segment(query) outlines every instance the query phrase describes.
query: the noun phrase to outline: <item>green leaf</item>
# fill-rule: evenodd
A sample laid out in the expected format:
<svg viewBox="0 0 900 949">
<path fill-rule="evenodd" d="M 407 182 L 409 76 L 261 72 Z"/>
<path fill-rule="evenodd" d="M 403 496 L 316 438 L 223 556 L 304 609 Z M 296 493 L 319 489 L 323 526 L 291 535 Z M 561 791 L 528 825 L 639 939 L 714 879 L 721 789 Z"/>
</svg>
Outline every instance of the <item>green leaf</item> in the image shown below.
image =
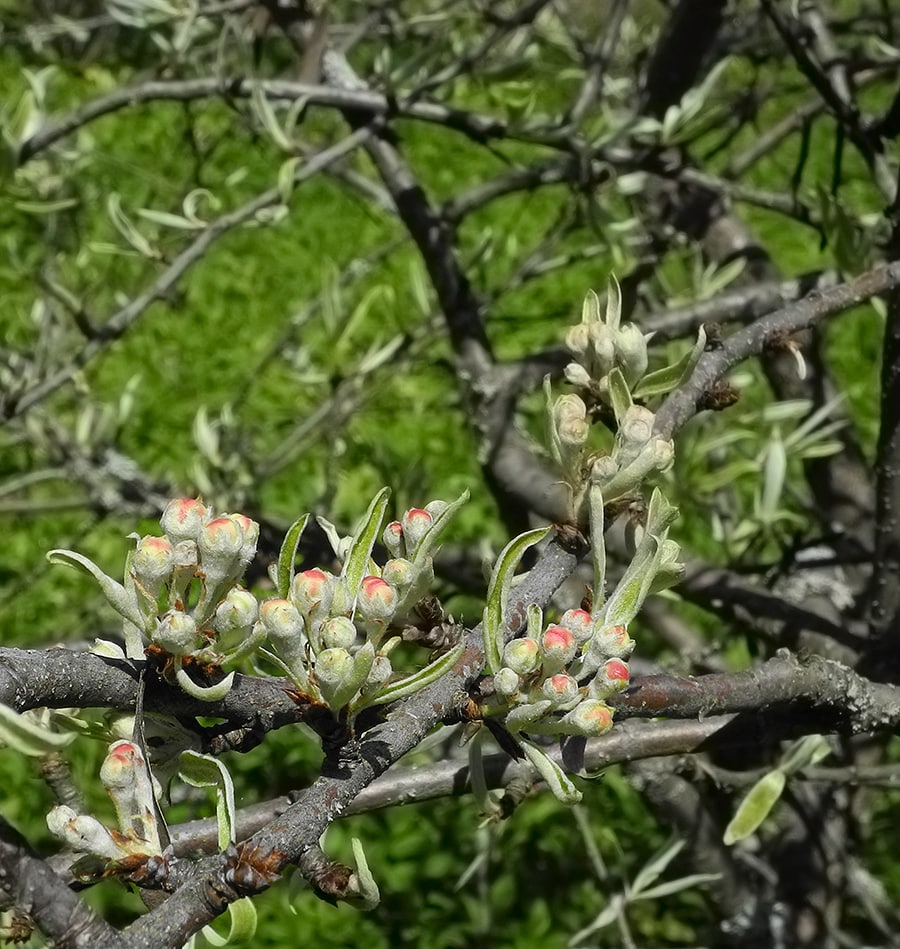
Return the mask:
<svg viewBox="0 0 900 949">
<path fill-rule="evenodd" d="M 617 423 L 621 423 L 627 411 L 634 403 L 627 383 L 620 369 L 616 367 L 611 370 L 608 375 L 609 395 Z"/>
<path fill-rule="evenodd" d="M 763 486 L 760 504 L 760 514 L 765 521 L 771 521 L 776 513 L 782 495 L 787 469 L 787 456 L 784 443 L 776 427 L 770 435 L 766 450 L 763 474 Z"/>
<path fill-rule="evenodd" d="M 605 584 L 606 562 L 605 544 L 604 505 L 603 495 L 601 487 L 596 484 L 591 484 L 589 495 L 589 513 L 591 552 L 593 571 L 593 594 L 592 615 L 603 606 L 605 599 Z"/>
<path fill-rule="evenodd" d="M 447 507 L 435 518 L 431 527 L 421 541 L 414 557 L 413 562 L 416 567 L 420 566 L 429 555 L 435 550 L 441 534 L 456 513 L 470 498 L 470 493 L 467 488 L 455 501 L 449 503 Z"/>
<path fill-rule="evenodd" d="M 255 935 L 258 920 L 255 906 L 251 898 L 245 896 L 228 906 L 229 929 L 225 936 L 221 936 L 209 924 L 200 931 L 202 935 L 210 945 L 218 948 L 230 944 L 250 943 Z"/>
<path fill-rule="evenodd" d="M 632 394 L 634 398 L 644 399 L 665 394 L 678 387 L 691 373 L 705 350 L 707 335 L 702 326 L 698 333 L 698 338 L 693 348 L 684 355 L 681 359 L 674 363 L 647 374 L 638 382 Z"/>
<path fill-rule="evenodd" d="M 581 801 L 582 795 L 571 780 L 559 766 L 538 747 L 526 741 L 521 744 L 528 761 L 538 772 L 550 788 L 556 798 L 566 804 L 576 804 Z"/>
<path fill-rule="evenodd" d="M 753 834 L 762 824 L 780 798 L 786 784 L 786 776 L 783 770 L 776 768 L 765 775 L 756 782 L 741 802 L 726 829 L 723 838 L 724 843 L 729 846 Z"/>
<path fill-rule="evenodd" d="M 685 845 L 685 840 L 676 839 L 648 862 L 638 873 L 633 880 L 630 888 L 632 899 L 652 885 L 665 871 Z"/>
<path fill-rule="evenodd" d="M 368 911 L 377 907 L 380 902 L 380 894 L 379 889 L 369 869 L 361 841 L 354 837 L 351 842 L 356 868 L 354 875 L 358 894 L 353 900 L 349 901 L 354 906 L 362 910 Z"/>
<path fill-rule="evenodd" d="M 213 702 L 219 701 L 227 695 L 233 685 L 234 672 L 229 673 L 224 679 L 214 685 L 207 687 L 200 686 L 192 680 L 182 666 L 182 656 L 175 657 L 176 679 L 179 685 L 186 693 L 200 701 Z"/>
<path fill-rule="evenodd" d="M 375 648 L 372 642 L 366 642 L 353 656 L 353 667 L 351 673 L 334 690 L 331 694 L 325 697 L 326 702 L 333 711 L 348 705 L 365 683 L 375 659 Z"/>
<path fill-rule="evenodd" d="M 493 673 L 499 670 L 505 637 L 508 600 L 515 571 L 527 549 L 540 541 L 549 532 L 549 527 L 528 531 L 511 540 L 502 551 L 495 565 L 489 585 L 482 629 L 487 668 Z"/>
<path fill-rule="evenodd" d="M 360 527 L 355 534 L 343 565 L 341 576 L 345 581 L 347 593 L 354 607 L 362 580 L 365 576 L 372 549 L 379 534 L 390 494 L 390 489 L 386 487 L 380 490 L 371 503 Z"/>
<path fill-rule="evenodd" d="M 809 767 L 815 766 L 819 762 L 831 754 L 832 750 L 826 738 L 821 735 L 808 735 L 793 744 L 783 756 L 779 767 L 788 776 Z"/>
<path fill-rule="evenodd" d="M 63 549 L 53 549 L 46 554 L 48 562 L 81 567 L 93 576 L 98 582 L 105 597 L 117 612 L 137 628 L 147 630 L 149 621 L 140 610 L 136 596 L 128 592 L 123 585 L 108 576 L 88 558 L 74 551 Z"/>
<path fill-rule="evenodd" d="M 621 320 L 622 300 L 621 289 L 617 279 L 614 274 L 610 274 L 608 282 L 607 295 L 606 316 L 605 321 L 610 330 L 614 332 L 619 328 Z"/>
<path fill-rule="evenodd" d="M 415 693 L 435 681 L 451 669 L 461 656 L 465 648 L 466 642 L 462 640 L 451 649 L 420 670 L 406 677 L 390 683 L 381 692 L 365 701 L 365 705 L 380 705 L 395 701 Z"/>
<path fill-rule="evenodd" d="M 310 517 L 307 512 L 293 523 L 286 533 L 279 554 L 276 571 L 276 586 L 279 596 L 283 598 L 289 598 L 294 574 L 294 567 L 298 545 L 303 531 Z"/>
<path fill-rule="evenodd" d="M 186 749 L 181 755 L 179 763 L 179 777 L 191 786 L 199 788 L 215 787 L 217 796 L 218 847 L 223 851 L 235 838 L 235 818 L 236 814 L 233 782 L 229 772 L 223 763 L 213 756 Z"/>
<path fill-rule="evenodd" d="M 686 889 L 721 880 L 722 873 L 699 873 L 685 876 L 676 880 L 661 884 L 643 891 L 641 893 L 632 895 L 632 901 L 660 899 Z"/>
<path fill-rule="evenodd" d="M 41 756 L 58 750 L 66 746 L 77 737 L 75 733 L 60 733 L 36 722 L 30 717 L 18 712 L 6 705 L 0 703 L 0 745 L 7 745 L 21 754 L 32 756 Z"/>
</svg>

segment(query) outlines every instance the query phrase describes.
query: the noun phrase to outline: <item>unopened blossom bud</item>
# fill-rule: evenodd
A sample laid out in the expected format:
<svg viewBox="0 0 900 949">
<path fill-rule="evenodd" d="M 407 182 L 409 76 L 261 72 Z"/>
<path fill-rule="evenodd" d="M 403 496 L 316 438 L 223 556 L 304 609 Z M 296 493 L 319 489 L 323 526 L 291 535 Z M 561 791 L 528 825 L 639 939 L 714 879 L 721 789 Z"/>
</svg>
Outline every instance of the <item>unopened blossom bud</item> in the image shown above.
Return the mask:
<svg viewBox="0 0 900 949">
<path fill-rule="evenodd" d="M 448 502 L 438 499 L 436 499 L 429 502 L 424 506 L 424 510 L 428 512 L 435 521 L 449 506 Z"/>
<path fill-rule="evenodd" d="M 292 650 L 299 643 L 304 632 L 304 621 L 298 610 L 291 601 L 279 598 L 273 598 L 263 603 L 260 610 L 260 619 L 272 644 L 277 647 L 288 646 Z"/>
<path fill-rule="evenodd" d="M 239 587 L 233 587 L 215 610 L 212 626 L 217 632 L 222 633 L 248 629 L 256 622 L 259 614 L 259 605 L 255 596 L 250 592 Z"/>
<path fill-rule="evenodd" d="M 361 583 L 357 603 L 358 613 L 363 620 L 386 624 L 392 619 L 399 600 L 397 590 L 382 578 L 374 576 L 366 576 Z"/>
<path fill-rule="evenodd" d="M 317 656 L 314 669 L 316 681 L 323 700 L 329 707 L 333 707 L 334 696 L 339 693 L 346 680 L 353 675 L 354 669 L 353 658 L 346 649 L 338 648 L 323 649 Z"/>
<path fill-rule="evenodd" d="M 573 634 L 570 630 L 562 626 L 554 625 L 547 628 L 541 638 L 541 647 L 544 672 L 553 672 L 562 669 L 574 658 L 577 647 L 577 643 Z"/>
<path fill-rule="evenodd" d="M 590 684 L 590 693 L 593 698 L 603 699 L 626 688 L 629 682 L 629 669 L 627 664 L 619 658 L 612 658 L 606 661 Z"/>
<path fill-rule="evenodd" d="M 658 436 L 651 440 L 651 446 L 654 466 L 657 470 L 664 471 L 671 465 L 674 458 L 674 442 Z"/>
<path fill-rule="evenodd" d="M 403 529 L 400 521 L 392 521 L 384 529 L 382 536 L 383 543 L 393 557 L 400 557 L 403 549 Z"/>
<path fill-rule="evenodd" d="M 323 647 L 328 648 L 350 649 L 355 643 L 357 638 L 357 629 L 352 620 L 345 616 L 328 618 L 322 625 L 319 633 Z"/>
<path fill-rule="evenodd" d="M 619 466 L 616 460 L 612 457 L 608 455 L 600 455 L 594 459 L 590 472 L 590 479 L 592 483 L 602 487 L 610 481 L 618 472 Z"/>
<path fill-rule="evenodd" d="M 316 607 L 320 607 L 319 612 L 327 612 L 330 608 L 333 597 L 336 578 L 332 575 L 320 569 L 309 569 L 296 574 L 292 583 L 291 599 L 301 614 L 305 616 L 309 615 Z"/>
<path fill-rule="evenodd" d="M 243 541 L 240 552 L 240 562 L 243 567 L 249 565 L 255 555 L 259 536 L 259 524 L 243 514 L 232 514 L 228 516 L 238 524 L 241 529 L 243 537 Z"/>
<path fill-rule="evenodd" d="M 559 625 L 566 628 L 571 631 L 577 644 L 582 644 L 591 638 L 593 631 L 594 620 L 587 611 L 580 609 L 569 609 L 561 617 Z"/>
<path fill-rule="evenodd" d="M 613 726 L 613 718 L 611 709 L 603 702 L 598 700 L 584 700 L 563 716 L 559 723 L 562 730 L 568 733 L 589 737 L 594 737 L 604 734 Z"/>
<path fill-rule="evenodd" d="M 203 573 L 211 583 L 216 583 L 236 572 L 240 559 L 245 540 L 241 525 L 230 517 L 220 517 L 209 521 L 203 527 L 197 540 Z"/>
<path fill-rule="evenodd" d="M 581 419 L 570 418 L 562 420 L 557 427 L 557 432 L 560 442 L 568 448 L 573 449 L 579 448 L 585 444 L 589 435 L 590 427 L 586 420 Z"/>
<path fill-rule="evenodd" d="M 85 815 L 78 815 L 70 806 L 58 805 L 51 810 L 46 819 L 48 828 L 53 835 L 60 838 L 73 850 L 79 852 L 90 853 L 106 859 L 120 859 L 124 854 L 113 840 L 109 831 L 95 818 Z"/>
<path fill-rule="evenodd" d="M 503 653 L 503 665 L 511 669 L 520 675 L 528 675 L 536 670 L 540 664 L 541 656 L 538 643 L 534 639 L 525 637 L 512 640 L 505 645 Z"/>
<path fill-rule="evenodd" d="M 617 625 L 599 629 L 593 636 L 591 642 L 591 649 L 598 654 L 618 658 L 626 658 L 631 655 L 635 645 L 634 641 L 629 635 L 624 625 Z"/>
<path fill-rule="evenodd" d="M 164 581 L 167 580 L 173 568 L 175 558 L 173 548 L 168 539 L 164 537 L 144 536 L 139 540 L 133 557 L 131 566 L 136 580 L 154 596 L 158 593 Z"/>
<path fill-rule="evenodd" d="M 408 560 L 401 558 L 388 560 L 382 569 L 382 579 L 393 587 L 403 591 L 410 587 L 416 578 L 416 571 L 414 565 Z"/>
<path fill-rule="evenodd" d="M 541 694 L 556 707 L 570 703 L 578 698 L 578 685 L 575 679 L 565 673 L 558 673 L 548 678 L 542 683 Z"/>
<path fill-rule="evenodd" d="M 589 325 L 582 323 L 570 327 L 566 332 L 565 341 L 566 348 L 576 357 L 582 357 L 587 351 L 590 344 L 590 334 Z"/>
<path fill-rule="evenodd" d="M 365 693 L 377 692 L 389 679 L 393 671 L 392 665 L 388 657 L 383 655 L 379 655 L 374 658 L 372 666 L 367 676 L 364 688 Z"/>
<path fill-rule="evenodd" d="M 144 757 L 139 747 L 131 741 L 121 740 L 112 743 L 100 771 L 100 778 L 115 805 L 121 832 L 148 844 L 148 852 L 160 853 L 160 844 L 156 824 L 154 791 Z"/>
<path fill-rule="evenodd" d="M 648 352 L 647 341 L 639 327 L 631 323 L 626 323 L 620 327 L 619 331 L 615 334 L 615 351 L 617 359 L 627 383 L 633 384 L 639 380 L 646 372 L 648 365 Z"/>
<path fill-rule="evenodd" d="M 202 645 L 202 640 L 198 633 L 194 618 L 188 614 L 178 610 L 168 610 L 158 621 L 156 629 L 151 636 L 152 641 L 174 656 L 181 656 L 189 654 L 197 650 Z"/>
<path fill-rule="evenodd" d="M 647 443 L 652 436 L 655 416 L 652 411 L 643 406 L 637 405 L 632 405 L 626 411 L 619 429 L 619 438 L 623 444 L 639 448 Z"/>
<path fill-rule="evenodd" d="M 412 555 L 418 547 L 421 541 L 431 528 L 433 524 L 433 517 L 427 510 L 420 508 L 412 508 L 403 515 L 402 522 L 403 531 L 406 544 L 407 554 Z"/>
<path fill-rule="evenodd" d="M 616 348 L 613 334 L 609 327 L 603 322 L 591 323 L 589 330 L 590 343 L 588 361 L 588 367 L 593 377 L 599 379 L 608 374 L 615 364 L 616 356 Z"/>
<path fill-rule="evenodd" d="M 186 498 L 169 501 L 159 521 L 164 532 L 174 544 L 184 540 L 197 540 L 201 530 L 209 515 L 207 508 L 197 499 Z"/>
<path fill-rule="evenodd" d="M 502 667 L 493 677 L 493 683 L 495 691 L 500 695 L 504 697 L 510 697 L 515 695 L 519 691 L 521 684 L 520 676 L 511 668 L 507 667 Z"/>
<path fill-rule="evenodd" d="M 565 366 L 564 374 L 567 381 L 572 385 L 578 388 L 587 388 L 591 383 L 591 377 L 587 370 L 580 364 L 576 362 L 571 362 Z"/>
</svg>

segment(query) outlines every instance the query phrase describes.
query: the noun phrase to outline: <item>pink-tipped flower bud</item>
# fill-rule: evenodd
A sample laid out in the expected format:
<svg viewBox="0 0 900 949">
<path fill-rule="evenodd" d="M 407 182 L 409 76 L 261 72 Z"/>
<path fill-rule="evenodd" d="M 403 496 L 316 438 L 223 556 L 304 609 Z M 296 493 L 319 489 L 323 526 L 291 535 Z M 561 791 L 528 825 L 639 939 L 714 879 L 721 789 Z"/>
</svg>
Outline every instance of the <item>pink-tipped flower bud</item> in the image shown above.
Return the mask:
<svg viewBox="0 0 900 949">
<path fill-rule="evenodd" d="M 153 595 L 157 593 L 166 579 L 170 576 L 175 562 L 175 557 L 172 545 L 166 537 L 144 536 L 138 542 L 136 550 L 132 559 L 132 568 L 136 580 Z"/>
<path fill-rule="evenodd" d="M 577 648 L 577 644 L 573 633 L 565 627 L 553 624 L 546 629 L 541 638 L 541 646 L 544 670 L 549 672 L 561 670 L 574 658 Z"/>
<path fill-rule="evenodd" d="M 167 652 L 174 656 L 181 656 L 189 654 L 200 648 L 202 641 L 198 633 L 195 621 L 192 616 L 178 610 L 169 610 L 159 619 L 156 630 L 150 638 Z"/>
<path fill-rule="evenodd" d="M 630 656 L 636 643 L 630 637 L 624 624 L 599 629 L 592 637 L 591 648 L 594 653 L 611 657 L 626 659 Z"/>
<path fill-rule="evenodd" d="M 333 599 L 336 577 L 320 569 L 309 569 L 295 575 L 292 586 L 291 599 L 296 607 L 302 615 L 307 616 L 317 608 L 321 607 L 320 612 L 327 612 Z"/>
<path fill-rule="evenodd" d="M 585 700 L 580 703 L 560 720 L 561 729 L 568 733 L 589 737 L 594 737 L 604 734 L 613 726 L 613 717 L 611 709 L 603 702 L 598 700 Z"/>
<path fill-rule="evenodd" d="M 512 640 L 505 645 L 503 653 L 503 665 L 508 667 L 519 675 L 528 675 L 534 672 L 540 664 L 541 658 L 540 648 L 536 640 L 527 637 Z"/>
<path fill-rule="evenodd" d="M 380 577 L 366 576 L 361 583 L 357 603 L 357 608 L 361 618 L 365 621 L 372 621 L 385 624 L 391 620 L 398 604 L 399 598 L 396 589 Z"/>
<path fill-rule="evenodd" d="M 352 620 L 344 616 L 328 618 L 322 625 L 319 633 L 322 645 L 326 648 L 350 649 L 355 644 L 357 637 L 357 629 Z"/>
<path fill-rule="evenodd" d="M 414 565 L 408 560 L 401 558 L 396 558 L 386 562 L 382 570 L 382 579 L 402 592 L 409 588 L 416 578 L 416 571 Z"/>
<path fill-rule="evenodd" d="M 504 667 L 499 670 L 493 677 L 493 682 L 494 688 L 497 694 L 506 698 L 513 696 L 519 691 L 521 684 L 521 678 L 512 668 Z"/>
<path fill-rule="evenodd" d="M 302 616 L 291 601 L 279 598 L 274 598 L 263 603 L 260 612 L 260 619 L 272 644 L 278 647 L 282 645 L 293 647 L 298 643 L 304 632 L 304 622 Z"/>
<path fill-rule="evenodd" d="M 209 515 L 207 508 L 197 499 L 184 498 L 172 500 L 166 507 L 161 517 L 160 522 L 163 531 L 174 544 L 184 540 L 198 540 L 200 532 Z"/>
<path fill-rule="evenodd" d="M 567 704 L 577 699 L 578 695 L 578 685 L 575 679 L 564 673 L 558 673 L 548 678 L 543 682 L 541 690 L 544 697 L 552 702 L 555 707 Z"/>
<path fill-rule="evenodd" d="M 245 567 L 252 561 L 255 554 L 259 536 L 259 524 L 247 516 L 242 514 L 229 514 L 229 518 L 236 522 L 241 529 L 243 537 L 243 541 L 240 553 L 240 562 Z"/>
<path fill-rule="evenodd" d="M 424 510 L 428 512 L 435 521 L 449 507 L 448 503 L 440 499 L 436 499 L 429 502 L 424 506 Z"/>
<path fill-rule="evenodd" d="M 201 567 L 208 580 L 215 582 L 236 573 L 245 541 L 242 528 L 238 522 L 227 516 L 213 519 L 206 523 L 201 530 L 197 541 L 200 555 Z"/>
<path fill-rule="evenodd" d="M 590 684 L 589 691 L 591 697 L 597 699 L 603 699 L 626 688 L 629 682 L 629 669 L 627 664 L 619 658 L 610 658 L 603 664 Z"/>
<path fill-rule="evenodd" d="M 559 625 L 570 630 L 575 638 L 576 643 L 580 645 L 589 640 L 593 632 L 594 621 L 590 614 L 586 611 L 581 609 L 569 609 L 561 617 Z"/>
<path fill-rule="evenodd" d="M 421 541 L 431 528 L 433 524 L 433 517 L 427 510 L 419 508 L 412 508 L 403 515 L 402 524 L 408 556 L 414 554 Z"/>
<path fill-rule="evenodd" d="M 259 615 L 259 605 L 255 596 L 248 591 L 238 587 L 233 587 L 217 608 L 212 623 L 214 629 L 220 633 L 227 633 L 237 630 L 247 630 L 255 623 Z"/>
<path fill-rule="evenodd" d="M 393 557 L 401 557 L 403 550 L 403 529 L 400 521 L 393 521 L 388 524 L 383 531 L 382 538 L 384 544 Z"/>
</svg>

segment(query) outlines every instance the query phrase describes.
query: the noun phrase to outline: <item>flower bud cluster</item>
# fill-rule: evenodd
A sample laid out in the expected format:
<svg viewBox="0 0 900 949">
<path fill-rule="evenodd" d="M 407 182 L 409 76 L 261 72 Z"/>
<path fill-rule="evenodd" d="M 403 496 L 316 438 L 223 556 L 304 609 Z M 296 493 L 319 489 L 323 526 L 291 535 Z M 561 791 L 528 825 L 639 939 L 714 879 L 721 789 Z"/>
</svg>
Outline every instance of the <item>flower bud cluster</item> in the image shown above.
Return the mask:
<svg viewBox="0 0 900 949">
<path fill-rule="evenodd" d="M 586 610 L 572 609 L 563 614 L 558 624 L 548 625 L 538 637 L 527 636 L 510 641 L 504 648 L 501 667 L 494 675 L 494 692 L 507 708 L 506 724 L 510 731 L 592 737 L 603 733 L 612 727 L 612 711 L 604 700 L 628 686 L 629 672 L 626 661 L 634 646 L 624 626 L 603 628 Z"/>
<path fill-rule="evenodd" d="M 133 855 L 154 856 L 162 853 L 156 817 L 155 799 L 159 789 L 153 785 L 145 760 L 139 748 L 130 741 L 117 741 L 109 746 L 109 752 L 101 768 L 100 777 L 114 803 L 119 825 L 118 831 L 112 832 L 92 816 L 78 814 L 70 806 L 62 805 L 53 808 L 47 816 L 47 824 L 51 833 L 65 841 L 72 849 L 112 860 L 119 860 Z"/>
<path fill-rule="evenodd" d="M 621 294 L 617 283 L 611 279 L 605 318 L 601 316 L 599 299 L 593 291 L 588 292 L 583 305 L 581 323 L 570 328 L 565 337 L 566 346 L 577 361 L 566 367 L 566 377 L 573 385 L 586 388 L 594 384 L 602 394 L 608 387 L 608 375 L 616 367 L 620 369 L 627 384 L 633 387 L 647 371 L 649 334 L 644 335 L 634 323 L 621 323 Z"/>
<path fill-rule="evenodd" d="M 366 550 L 365 563 L 369 572 L 354 583 L 351 570 L 358 551 L 359 535 L 350 542 L 339 541 L 336 548 L 343 551 L 344 567 L 339 577 L 323 569 L 309 569 L 295 574 L 287 598 L 272 599 L 262 605 L 257 625 L 270 642 L 287 672 L 311 699 L 322 702 L 336 712 L 349 706 L 352 713 L 395 692 L 397 684 L 389 654 L 399 641 L 399 636 L 388 637 L 389 630 L 401 623 L 430 586 L 434 576 L 432 557 L 449 505 L 442 501 L 433 501 L 424 507 L 407 510 L 400 520 L 390 522 L 380 535 L 391 556 L 380 568 Z"/>
</svg>

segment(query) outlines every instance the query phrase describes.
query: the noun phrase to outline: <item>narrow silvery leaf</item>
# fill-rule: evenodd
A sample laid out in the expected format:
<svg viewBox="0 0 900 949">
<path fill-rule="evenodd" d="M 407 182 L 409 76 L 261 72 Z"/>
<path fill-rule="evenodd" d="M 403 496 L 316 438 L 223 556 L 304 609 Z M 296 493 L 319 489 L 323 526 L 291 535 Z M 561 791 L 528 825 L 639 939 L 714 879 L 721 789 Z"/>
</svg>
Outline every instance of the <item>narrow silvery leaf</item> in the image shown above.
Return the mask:
<svg viewBox="0 0 900 949">
<path fill-rule="evenodd" d="M 341 576 L 345 581 L 347 592 L 352 604 L 355 604 L 361 582 L 366 573 L 367 564 L 377 537 L 380 533 L 383 519 L 390 493 L 387 487 L 380 490 L 371 503 L 363 521 L 356 533 L 343 565 Z"/>
<path fill-rule="evenodd" d="M 201 701 L 214 702 L 219 701 L 227 695 L 233 685 L 234 672 L 229 673 L 224 679 L 214 685 L 206 687 L 201 686 L 194 682 L 183 668 L 181 662 L 181 657 L 175 657 L 176 679 L 181 688 L 189 695 Z"/>
<path fill-rule="evenodd" d="M 550 531 L 548 527 L 526 532 L 511 540 L 502 551 L 495 565 L 489 585 L 483 621 L 483 638 L 487 667 L 491 673 L 500 669 L 502 652 L 505 640 L 508 601 L 516 568 L 527 549 L 540 541 Z"/>
<path fill-rule="evenodd" d="M 564 804 L 576 804 L 581 801 L 582 795 L 571 780 L 553 760 L 549 757 L 538 747 L 526 741 L 522 743 L 522 748 L 528 761 L 538 772 L 556 797 Z"/>
<path fill-rule="evenodd" d="M 547 435 L 547 443 L 552 457 L 558 465 L 562 465 L 563 457 L 563 452 L 554 416 L 554 401 L 549 374 L 544 377 L 543 388 L 546 403 Z"/>
<path fill-rule="evenodd" d="M 353 656 L 353 664 L 350 673 L 333 691 L 326 703 L 334 710 L 342 708 L 348 704 L 364 686 L 375 660 L 375 646 L 370 642 L 366 642 Z"/>
<path fill-rule="evenodd" d="M 630 888 L 632 893 L 636 895 L 651 886 L 665 871 L 669 865 L 685 846 L 685 840 L 676 839 L 655 856 L 638 872 L 633 880 Z"/>
<path fill-rule="evenodd" d="M 552 708 L 552 702 L 545 698 L 536 702 L 515 706 L 507 715 L 504 722 L 508 730 L 515 733 L 527 728 L 535 723 Z"/>
<path fill-rule="evenodd" d="M 678 892 L 698 886 L 719 881 L 723 875 L 719 873 L 698 873 L 685 876 L 678 879 L 657 885 L 632 896 L 632 901 L 660 899 Z"/>
<path fill-rule="evenodd" d="M 419 691 L 439 678 L 453 668 L 465 649 L 465 641 L 460 641 L 451 649 L 417 672 L 411 675 L 388 684 L 385 689 L 373 697 L 365 701 L 365 705 L 381 705 L 401 699 Z"/>
<path fill-rule="evenodd" d="M 607 294 L 606 317 L 605 321 L 610 330 L 614 332 L 618 329 L 621 321 L 622 299 L 621 289 L 617 279 L 614 274 L 610 274 L 608 282 Z"/>
<path fill-rule="evenodd" d="M 0 704 L 0 745 L 7 745 L 21 754 L 32 756 L 41 756 L 57 750 L 67 745 L 76 737 L 75 733 L 58 733 L 34 721 L 34 717 L 19 713 L 8 706 Z"/>
<path fill-rule="evenodd" d="M 782 494 L 787 468 L 787 456 L 784 443 L 779 431 L 776 427 L 771 433 L 766 450 L 763 474 L 763 485 L 760 509 L 764 520 L 768 521 L 774 518 Z"/>
<path fill-rule="evenodd" d="M 108 576 L 88 558 L 74 551 L 63 549 L 54 549 L 47 553 L 48 562 L 59 563 L 71 566 L 76 565 L 80 566 L 92 575 L 98 582 L 104 595 L 117 612 L 139 629 L 146 629 L 148 621 L 141 611 L 135 595 L 128 592 L 123 585 Z"/>
<path fill-rule="evenodd" d="M 218 847 L 223 850 L 235 839 L 235 803 L 233 782 L 228 770 L 220 760 L 211 755 L 203 754 L 191 750 L 187 750 L 182 753 L 179 764 L 179 776 L 187 783 L 197 788 L 216 787 L 217 797 Z"/>
<path fill-rule="evenodd" d="M 607 375 L 610 400 L 617 423 L 621 424 L 628 410 L 634 403 L 627 383 L 620 369 L 614 368 Z"/>
<path fill-rule="evenodd" d="M 833 752 L 826 739 L 821 735 L 808 735 L 793 744 L 787 751 L 783 757 L 779 767 L 787 776 L 817 764 Z"/>
<path fill-rule="evenodd" d="M 591 552 L 593 571 L 593 595 L 592 614 L 602 608 L 605 600 L 605 582 L 606 562 L 605 543 L 604 502 L 602 489 L 599 485 L 591 484 L 589 492 L 589 515 Z"/>
<path fill-rule="evenodd" d="M 786 775 L 780 768 L 776 768 L 757 781 L 743 799 L 724 833 L 723 842 L 729 846 L 753 834 L 762 824 L 780 798 L 786 784 Z"/>
<path fill-rule="evenodd" d="M 378 906 L 380 899 L 379 889 L 368 866 L 361 841 L 357 838 L 352 838 L 351 843 L 356 869 L 351 880 L 355 882 L 358 895 L 352 900 L 352 904 L 358 908 L 366 911 L 371 910 Z"/>
<path fill-rule="evenodd" d="M 294 522 L 288 530 L 281 547 L 277 563 L 276 586 L 279 597 L 286 598 L 290 597 L 291 584 L 293 579 L 296 554 L 301 535 L 311 515 L 307 513 Z"/>
<path fill-rule="evenodd" d="M 604 625 L 628 625 L 640 609 L 655 577 L 662 553 L 662 548 L 658 539 L 646 532 L 632 561 L 602 611 Z"/>
<path fill-rule="evenodd" d="M 586 294 L 583 302 L 582 311 L 582 323 L 588 324 L 600 322 L 600 301 L 596 292 L 591 289 Z"/>
<path fill-rule="evenodd" d="M 543 610 L 536 604 L 528 604 L 526 611 L 526 631 L 525 636 L 532 639 L 537 640 L 539 637 L 543 627 Z"/>
<path fill-rule="evenodd" d="M 646 399 L 668 393 L 684 382 L 691 373 L 705 350 L 707 337 L 705 330 L 702 326 L 698 333 L 698 338 L 693 348 L 675 363 L 663 367 L 653 372 L 647 374 L 638 382 L 633 391 L 633 397 L 639 399 Z"/>
</svg>

